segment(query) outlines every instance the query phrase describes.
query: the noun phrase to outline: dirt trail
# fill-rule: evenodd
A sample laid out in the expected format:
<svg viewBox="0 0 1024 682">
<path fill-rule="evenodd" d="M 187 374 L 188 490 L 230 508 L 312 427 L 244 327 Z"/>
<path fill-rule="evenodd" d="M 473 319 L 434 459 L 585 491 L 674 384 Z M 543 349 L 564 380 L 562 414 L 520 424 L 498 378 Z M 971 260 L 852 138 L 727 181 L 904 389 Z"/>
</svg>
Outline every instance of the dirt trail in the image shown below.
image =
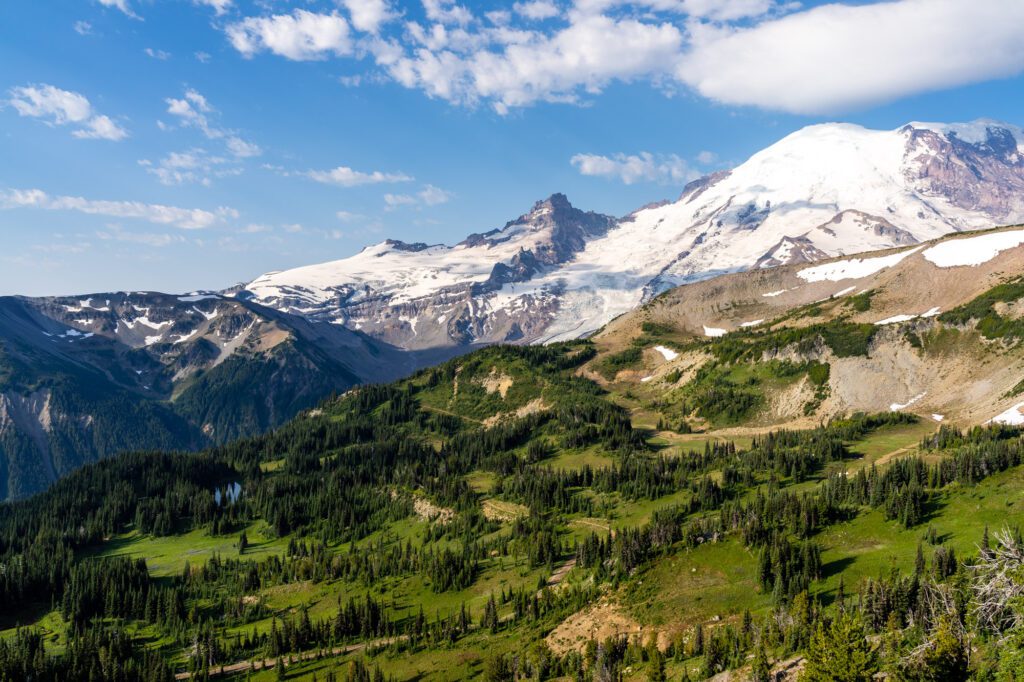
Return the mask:
<svg viewBox="0 0 1024 682">
<path fill-rule="evenodd" d="M 547 582 L 547 587 L 553 587 L 559 585 L 564 580 L 567 575 L 577 564 L 577 560 L 574 558 L 566 562 L 552 573 Z"/>
<path fill-rule="evenodd" d="M 247 660 L 213 668 L 209 671 L 208 676 L 213 677 L 244 672 L 250 669 L 250 665 L 257 671 L 272 669 L 276 666 L 276 659 Z M 405 637 L 388 638 L 338 647 L 322 652 L 326 656 L 336 656 L 355 652 L 378 646 L 385 646 Z M 315 651 L 310 651 L 295 655 L 281 656 L 282 661 L 286 669 L 291 663 L 291 659 L 296 658 L 295 662 L 301 662 L 315 660 L 321 652 Z M 175 675 L 176 680 L 185 680 L 193 678 L 191 672 L 182 672 Z"/>
</svg>

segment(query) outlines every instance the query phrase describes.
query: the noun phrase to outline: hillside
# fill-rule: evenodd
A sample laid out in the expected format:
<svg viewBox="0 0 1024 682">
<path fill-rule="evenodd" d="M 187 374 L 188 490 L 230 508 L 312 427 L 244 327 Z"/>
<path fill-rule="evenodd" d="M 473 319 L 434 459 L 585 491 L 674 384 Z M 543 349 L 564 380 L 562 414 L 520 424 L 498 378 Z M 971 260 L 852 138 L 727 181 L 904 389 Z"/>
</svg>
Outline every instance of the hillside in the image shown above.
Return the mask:
<svg viewBox="0 0 1024 682">
<path fill-rule="evenodd" d="M 258 433 L 279 425 L 327 396 L 364 382 L 394 379 L 446 354 L 400 352 L 356 332 L 332 325 L 314 325 L 305 319 L 213 294 L 176 296 L 154 293 L 114 293 L 71 298 L 0 298 L 0 499 L 31 495 L 84 463 L 134 449 L 193 449 Z"/>
<path fill-rule="evenodd" d="M 621 316 L 594 338 L 602 356 L 592 364 L 593 376 L 673 414 L 674 423 L 700 429 L 795 424 L 812 425 L 845 413 L 905 408 L 930 419 L 965 424 L 982 423 L 1019 404 L 1024 358 L 1016 344 L 1020 337 L 1017 304 L 1023 290 L 1019 273 L 1024 272 L 1024 230 L 1018 227 L 945 238 L 911 247 L 824 261 L 814 265 L 793 265 L 730 275 L 670 290 L 631 314 Z M 705 405 L 710 395 L 723 390 L 729 394 L 728 406 Z"/>
<path fill-rule="evenodd" d="M 970 388 L 943 397 L 948 415 L 938 424 L 927 399 L 864 414 L 838 383 L 846 361 L 887 357 L 887 345 L 907 344 L 900 356 L 923 358 L 938 374 L 967 357 L 984 377 L 990 364 L 1013 366 L 1021 339 L 1012 310 L 1024 296 L 1020 284 L 1018 228 L 969 237 L 999 245 L 994 256 L 959 237 L 905 251 L 742 274 L 672 290 L 590 340 L 544 346 L 486 348 L 385 386 L 364 386 L 307 411 L 277 431 L 190 455 L 128 455 L 85 467 L 30 500 L 0 506 L 0 565 L 0 599 L 6 606 L 0 639 L 0 678 L 80 679 L 83 670 L 102 670 L 104 679 L 478 679 L 766 679 L 771 670 L 790 680 L 803 669 L 834 680 L 836 667 L 867 679 L 877 670 L 906 679 L 961 679 L 1017 670 L 1022 615 L 1006 596 L 1024 591 L 1018 492 L 1024 480 L 1024 432 L 1009 424 L 972 428 L 1015 399 L 996 396 L 972 417 Z M 724 304 L 803 285 L 830 289 L 768 296 L 762 325 L 743 328 L 749 310 Z M 816 279 L 822 273 L 853 273 L 871 295 L 838 292 L 854 283 Z M 792 412 L 766 413 L 766 407 L 803 381 Z M 954 296 L 942 282 L 958 273 L 967 290 Z M 932 311 L 934 316 L 875 325 L 892 316 Z M 913 287 L 934 297 L 898 298 Z M 979 607 L 991 598 L 1003 605 L 992 611 Z"/>
</svg>

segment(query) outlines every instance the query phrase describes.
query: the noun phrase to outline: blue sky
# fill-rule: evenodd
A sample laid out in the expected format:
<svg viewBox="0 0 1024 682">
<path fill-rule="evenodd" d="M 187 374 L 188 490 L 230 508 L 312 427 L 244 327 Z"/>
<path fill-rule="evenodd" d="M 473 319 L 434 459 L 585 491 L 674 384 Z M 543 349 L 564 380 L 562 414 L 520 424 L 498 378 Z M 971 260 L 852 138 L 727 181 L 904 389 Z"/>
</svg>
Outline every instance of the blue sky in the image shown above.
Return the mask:
<svg viewBox="0 0 1024 682">
<path fill-rule="evenodd" d="M 803 125 L 832 119 L 891 129 L 911 120 L 960 121 L 986 117 L 1024 124 L 1024 51 L 1015 29 L 1024 24 L 1024 4 L 1015 0 L 906 0 L 836 4 L 774 0 L 538 0 L 477 2 L 444 0 L 50 0 L 3 4 L 0 19 L 0 294 L 49 294 L 142 289 L 173 291 L 225 287 L 272 270 L 344 257 L 385 238 L 454 243 L 470 233 L 499 227 L 553 192 L 565 192 L 578 207 L 621 215 L 649 202 L 676 196 L 687 180 L 732 165 Z"/>
</svg>

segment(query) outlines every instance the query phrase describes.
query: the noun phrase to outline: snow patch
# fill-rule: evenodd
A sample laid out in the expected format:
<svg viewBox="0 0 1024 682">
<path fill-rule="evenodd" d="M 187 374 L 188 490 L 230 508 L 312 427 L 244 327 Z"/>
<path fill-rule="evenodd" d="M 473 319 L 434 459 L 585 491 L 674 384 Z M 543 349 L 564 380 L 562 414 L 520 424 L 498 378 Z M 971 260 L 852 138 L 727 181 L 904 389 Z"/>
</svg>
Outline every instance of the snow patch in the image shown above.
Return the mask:
<svg viewBox="0 0 1024 682">
<path fill-rule="evenodd" d="M 739 326 L 745 328 L 758 326 L 764 322 L 764 318 L 741 323 Z"/>
<path fill-rule="evenodd" d="M 808 282 L 833 281 L 840 281 L 846 279 L 858 279 L 870 276 L 886 268 L 894 266 L 909 256 L 921 250 L 922 246 L 910 250 L 886 256 L 871 258 L 857 258 L 839 261 L 803 269 L 796 273 L 798 277 Z"/>
<path fill-rule="evenodd" d="M 178 345 L 187 341 L 200 332 L 198 328 L 186 334 L 180 335 L 177 340 L 173 342 L 174 345 Z"/>
<path fill-rule="evenodd" d="M 909 321 L 917 318 L 917 315 L 900 314 L 875 322 L 876 325 L 885 325 Z"/>
<path fill-rule="evenodd" d="M 134 330 L 137 326 L 141 325 L 156 330 L 160 330 L 173 324 L 171 320 L 157 323 L 149 320 L 148 316 L 144 315 L 131 321 L 122 320 L 127 327 Z"/>
<path fill-rule="evenodd" d="M 1021 408 L 1024 408 L 1024 402 L 1015 405 L 1004 412 L 992 418 L 988 423 L 997 423 L 1011 425 L 1024 425 L 1024 413 L 1021 412 Z"/>
<path fill-rule="evenodd" d="M 678 353 L 671 349 L 661 345 L 659 345 L 654 347 L 654 350 L 658 352 L 663 356 L 666 361 L 672 361 L 678 357 Z"/>
<path fill-rule="evenodd" d="M 779 290 L 770 292 L 762 294 L 762 297 L 768 297 L 770 298 L 780 296 L 790 290 L 788 289 Z"/>
<path fill-rule="evenodd" d="M 855 286 L 851 286 L 841 290 L 833 295 L 832 297 L 835 298 L 841 297 L 852 292 L 858 288 Z"/>
<path fill-rule="evenodd" d="M 654 377 L 652 376 L 647 376 L 640 379 L 641 382 L 644 383 L 650 382 Z"/>
<path fill-rule="evenodd" d="M 200 295 L 196 295 L 182 296 L 177 298 L 181 302 L 197 302 L 205 300 L 211 300 L 219 298 L 217 295 L 207 294 Z"/>
<path fill-rule="evenodd" d="M 937 316 L 942 310 L 938 307 L 933 307 L 927 311 L 918 315 L 903 314 L 897 315 L 875 322 L 876 325 L 885 325 L 910 321 L 911 320 L 921 318 L 929 318 Z"/>
<path fill-rule="evenodd" d="M 944 419 L 944 415 L 938 414 L 932 414 L 931 416 L 934 421 L 938 422 L 942 422 Z"/>
<path fill-rule="evenodd" d="M 899 411 L 911 406 L 921 400 L 926 394 L 926 392 L 923 392 L 911 398 L 907 403 L 902 404 L 894 403 L 890 405 L 890 411 Z"/>
<path fill-rule="evenodd" d="M 710 337 L 720 337 L 724 336 L 727 332 L 727 330 L 720 328 L 716 328 L 705 326 L 703 326 L 705 336 Z"/>
<path fill-rule="evenodd" d="M 991 260 L 1004 251 L 1024 244 L 1024 230 L 1016 230 L 982 235 L 960 239 L 953 239 L 936 245 L 924 251 L 923 256 L 930 262 L 939 267 L 977 266 Z"/>
</svg>

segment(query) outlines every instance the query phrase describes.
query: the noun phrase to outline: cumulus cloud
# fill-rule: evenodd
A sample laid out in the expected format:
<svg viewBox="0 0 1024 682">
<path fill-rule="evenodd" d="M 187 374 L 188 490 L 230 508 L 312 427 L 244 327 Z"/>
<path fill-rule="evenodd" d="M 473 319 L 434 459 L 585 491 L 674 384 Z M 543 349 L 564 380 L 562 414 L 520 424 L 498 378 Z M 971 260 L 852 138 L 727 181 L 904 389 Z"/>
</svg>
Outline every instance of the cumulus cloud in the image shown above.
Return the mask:
<svg viewBox="0 0 1024 682">
<path fill-rule="evenodd" d="M 454 0 L 422 0 L 424 11 L 428 20 L 442 24 L 448 24 L 465 25 L 470 23 L 474 18 L 471 12 L 465 7 L 456 3 Z"/>
<path fill-rule="evenodd" d="M 500 33 L 492 38 L 508 40 L 503 50 L 479 50 L 466 57 L 449 50 L 418 49 L 413 54 L 394 57 L 385 53 L 378 54 L 378 59 L 396 81 L 407 87 L 419 87 L 432 96 L 459 103 L 473 104 L 482 99 L 490 101 L 499 112 L 540 101 L 577 101 L 579 90 L 595 95 L 613 80 L 626 81 L 664 71 L 676 63 L 683 44 L 683 33 L 671 23 L 647 23 L 634 19 L 615 19 L 597 14 L 581 18 L 549 36 L 541 33 Z"/>
<path fill-rule="evenodd" d="M 677 76 L 704 96 L 727 104 L 756 106 L 800 113 L 823 113 L 862 107 L 909 95 L 1017 74 L 1024 70 L 1024 45 L 1018 28 L 1024 24 L 1024 3 L 1001 0 L 901 0 L 863 5 L 826 5 L 738 30 L 716 29 L 696 32 L 693 49 L 679 65 Z"/>
<path fill-rule="evenodd" d="M 382 25 L 397 17 L 397 13 L 393 12 L 387 0 L 341 0 L 348 11 L 352 26 L 361 32 L 376 33 Z"/>
<path fill-rule="evenodd" d="M 84 95 L 76 92 L 64 90 L 51 85 L 40 84 L 12 88 L 9 92 L 10 98 L 7 103 L 22 116 L 40 119 L 53 126 L 73 126 L 72 136 L 83 139 L 101 139 L 115 141 L 123 140 L 128 136 L 128 132 L 107 116 L 98 114 Z"/>
<path fill-rule="evenodd" d="M 641 81 L 671 93 L 683 86 L 717 102 L 798 113 L 839 112 L 919 93 L 1013 75 L 1024 71 L 1024 41 L 1018 40 L 1019 26 L 1024 25 L 1024 3 L 1002 0 L 894 0 L 822 5 L 808 9 L 793 0 L 506 0 L 478 16 L 456 0 L 422 0 L 424 19 L 398 22 L 388 0 L 339 0 L 352 24 L 339 14 L 296 10 L 290 14 L 246 18 L 225 28 L 231 44 L 246 58 L 265 51 L 294 60 L 370 57 L 380 70 L 378 75 L 457 105 L 488 104 L 500 113 L 539 102 L 582 103 L 615 82 Z"/>
<path fill-rule="evenodd" d="M 514 3 L 513 8 L 515 12 L 531 20 L 540 20 L 549 19 L 558 16 L 560 12 L 556 4 L 548 0 L 529 0 L 525 2 L 518 2 Z"/>
<path fill-rule="evenodd" d="M 80 20 L 73 23 L 73 28 L 77 34 L 84 36 L 92 34 L 92 25 L 89 21 Z"/>
<path fill-rule="evenodd" d="M 414 179 L 402 173 L 388 173 L 379 171 L 365 172 L 357 171 L 348 167 L 340 166 L 330 170 L 312 170 L 305 173 L 306 176 L 320 183 L 336 185 L 344 187 L 351 187 L 375 184 L 408 182 Z"/>
<path fill-rule="evenodd" d="M 699 176 L 698 172 L 691 168 L 685 160 L 674 154 L 664 155 L 656 155 L 645 151 L 635 155 L 617 154 L 609 156 L 590 154 L 578 154 L 573 156 L 570 161 L 583 176 L 596 176 L 619 180 L 625 184 L 630 185 L 640 182 L 646 182 L 664 184 L 680 184 L 694 179 Z"/>
<path fill-rule="evenodd" d="M 0 191 L 0 209 L 32 208 L 48 210 L 71 211 L 123 219 L 138 219 L 157 224 L 168 225 L 184 229 L 201 229 L 210 227 L 229 219 L 238 217 L 238 212 L 231 208 L 221 207 L 213 211 L 193 209 L 131 201 L 94 200 L 71 196 L 52 196 L 39 189 L 8 189 Z"/>
<path fill-rule="evenodd" d="M 172 57 L 170 53 L 163 50 L 156 49 L 150 48 L 145 48 L 144 51 L 145 54 L 150 57 L 161 61 L 165 61 Z"/>
<path fill-rule="evenodd" d="M 348 23 L 339 14 L 321 14 L 298 9 L 289 15 L 276 15 L 264 17 L 251 17 L 230 25 L 226 29 L 231 44 L 245 57 L 253 57 L 256 53 L 266 50 L 289 59 L 298 61 L 319 60 L 332 56 L 342 56 L 350 54 L 353 49 Z"/>
</svg>

